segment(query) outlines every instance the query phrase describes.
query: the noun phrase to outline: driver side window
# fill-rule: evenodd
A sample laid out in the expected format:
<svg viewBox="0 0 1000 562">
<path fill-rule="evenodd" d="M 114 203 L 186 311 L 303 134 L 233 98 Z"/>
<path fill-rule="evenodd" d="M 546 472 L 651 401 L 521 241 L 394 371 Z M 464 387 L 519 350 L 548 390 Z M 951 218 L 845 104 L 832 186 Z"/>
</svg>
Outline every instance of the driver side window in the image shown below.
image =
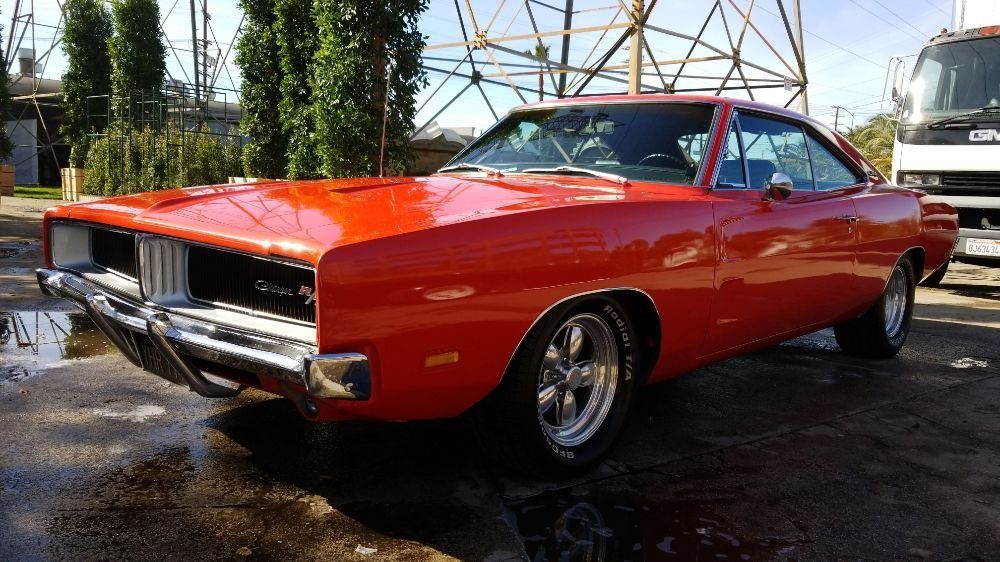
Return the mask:
<svg viewBox="0 0 1000 562">
<path fill-rule="evenodd" d="M 741 138 L 749 174 L 749 185 L 751 189 L 763 188 L 775 172 L 783 173 L 791 177 L 795 190 L 813 190 L 813 181 L 812 170 L 805 138 L 801 127 L 781 121 L 749 115 L 742 114 L 738 116 L 741 133 Z"/>
</svg>

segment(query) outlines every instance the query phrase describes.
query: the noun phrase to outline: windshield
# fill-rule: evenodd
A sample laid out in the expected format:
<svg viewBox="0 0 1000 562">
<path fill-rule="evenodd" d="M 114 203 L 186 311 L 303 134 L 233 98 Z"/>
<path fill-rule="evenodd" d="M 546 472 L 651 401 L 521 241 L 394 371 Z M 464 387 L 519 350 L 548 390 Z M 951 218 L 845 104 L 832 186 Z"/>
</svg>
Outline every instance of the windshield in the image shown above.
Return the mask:
<svg viewBox="0 0 1000 562">
<path fill-rule="evenodd" d="M 984 107 L 1000 105 L 1000 38 L 991 37 L 973 40 L 939 44 L 925 48 L 918 59 L 900 117 L 902 123 L 915 123 L 936 120 L 979 109 Z"/>
<path fill-rule="evenodd" d="M 633 179 L 688 184 L 694 184 L 703 159 L 708 151 L 709 136 L 715 106 L 689 103 L 633 103 L 627 104 L 577 105 L 516 111 L 506 117 L 452 160 L 449 166 L 462 163 L 494 167 L 505 173 L 514 173 L 529 169 L 550 168 L 569 166 L 602 172 L 607 172 Z"/>
</svg>

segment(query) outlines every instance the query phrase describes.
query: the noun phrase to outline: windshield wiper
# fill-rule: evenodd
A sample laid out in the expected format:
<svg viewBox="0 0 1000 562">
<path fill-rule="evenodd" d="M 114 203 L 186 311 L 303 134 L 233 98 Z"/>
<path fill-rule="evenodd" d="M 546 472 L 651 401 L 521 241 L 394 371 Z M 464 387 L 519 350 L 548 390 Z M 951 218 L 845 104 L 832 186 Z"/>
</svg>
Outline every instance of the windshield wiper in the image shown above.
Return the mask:
<svg viewBox="0 0 1000 562">
<path fill-rule="evenodd" d="M 437 173 L 460 170 L 473 170 L 486 172 L 488 175 L 492 175 L 497 177 L 501 177 L 504 175 L 500 169 L 488 166 L 463 162 L 442 168 L 437 170 Z"/>
<path fill-rule="evenodd" d="M 934 129 L 940 128 L 948 124 L 958 122 L 970 117 L 1000 113 L 1000 106 L 987 106 L 976 110 L 935 121 L 929 124 L 927 128 Z"/>
<path fill-rule="evenodd" d="M 552 168 L 529 168 L 520 171 L 523 173 L 576 173 L 585 174 L 626 186 L 630 185 L 628 179 L 622 176 L 610 173 L 597 171 L 581 167 L 563 165 Z"/>
</svg>

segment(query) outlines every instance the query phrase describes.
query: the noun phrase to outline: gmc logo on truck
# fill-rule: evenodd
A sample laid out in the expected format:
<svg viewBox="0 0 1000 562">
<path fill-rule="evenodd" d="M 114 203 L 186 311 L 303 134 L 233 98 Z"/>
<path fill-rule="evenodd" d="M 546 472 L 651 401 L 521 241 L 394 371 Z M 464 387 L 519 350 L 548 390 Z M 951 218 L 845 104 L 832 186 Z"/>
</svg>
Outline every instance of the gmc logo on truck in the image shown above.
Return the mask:
<svg viewBox="0 0 1000 562">
<path fill-rule="evenodd" d="M 996 129 L 980 129 L 978 130 L 973 130 L 969 132 L 969 140 L 975 142 L 988 142 L 1000 140 L 1000 132 Z"/>
</svg>

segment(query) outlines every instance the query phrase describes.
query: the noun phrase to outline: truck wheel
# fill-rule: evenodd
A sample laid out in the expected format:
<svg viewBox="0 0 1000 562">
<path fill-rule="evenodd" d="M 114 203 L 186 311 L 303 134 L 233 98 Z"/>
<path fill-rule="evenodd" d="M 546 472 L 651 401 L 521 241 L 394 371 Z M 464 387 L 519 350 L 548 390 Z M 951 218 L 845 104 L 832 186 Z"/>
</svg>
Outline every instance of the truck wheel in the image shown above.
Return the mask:
<svg viewBox="0 0 1000 562">
<path fill-rule="evenodd" d="M 863 315 L 834 328 L 837 342 L 843 351 L 851 355 L 875 359 L 887 359 L 896 355 L 905 343 L 910 327 L 913 308 L 915 284 L 913 266 L 908 259 L 904 258 L 893 268 L 883 294 Z"/>
<path fill-rule="evenodd" d="M 944 278 L 947 273 L 949 266 L 949 261 L 946 262 L 922 282 L 920 284 L 921 286 L 930 287 L 937 287 Z"/>
<path fill-rule="evenodd" d="M 537 324 L 524 339 L 498 388 L 476 408 L 474 419 L 476 433 L 482 447 L 497 461 L 525 474 L 543 477 L 559 477 L 583 471 L 597 463 L 611 448 L 625 423 L 636 380 L 638 357 L 635 332 L 626 310 L 616 301 L 605 297 L 592 297 L 555 310 Z"/>
</svg>

